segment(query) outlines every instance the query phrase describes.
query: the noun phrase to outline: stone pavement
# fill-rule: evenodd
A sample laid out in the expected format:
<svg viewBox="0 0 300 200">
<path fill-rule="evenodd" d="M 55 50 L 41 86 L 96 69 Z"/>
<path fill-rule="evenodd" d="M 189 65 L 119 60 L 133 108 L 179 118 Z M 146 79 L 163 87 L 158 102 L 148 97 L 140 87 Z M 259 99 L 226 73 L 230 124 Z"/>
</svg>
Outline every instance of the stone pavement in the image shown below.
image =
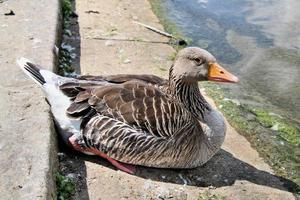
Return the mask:
<svg viewBox="0 0 300 200">
<path fill-rule="evenodd" d="M 212 197 L 219 199 L 258 199 L 294 199 L 293 194 L 287 192 L 279 178 L 275 176 L 269 166 L 263 161 L 245 138 L 241 136 L 228 124 L 227 136 L 222 150 L 205 165 L 194 170 L 173 170 L 139 167 L 136 175 L 131 175 L 118 171 L 102 159 L 95 157 L 68 158 L 64 162 L 69 163 L 67 171 L 77 180 L 77 191 L 75 199 L 144 199 L 208 199 Z M 79 24 L 81 40 L 81 55 L 80 59 L 81 73 L 86 74 L 103 75 L 107 74 L 130 73 L 141 74 L 146 73 L 167 76 L 168 67 L 172 64 L 171 58 L 175 51 L 167 44 L 149 43 L 144 41 L 167 41 L 165 38 L 132 22 L 136 20 L 163 30 L 158 20 L 151 10 L 151 6 L 147 0 L 136 1 L 132 0 L 113 0 L 109 1 L 101 0 L 94 1 L 90 0 L 77 0 L 76 11 L 79 16 Z M 117 41 L 121 39 L 136 39 L 137 42 Z"/>
<path fill-rule="evenodd" d="M 53 53 L 53 48 L 57 40 L 59 25 L 59 0 L 39 0 L 23 1 L 19 0 L 9 1 L 4 0 L 0 4 L 0 64 L 1 68 L 0 79 L 0 138 L 0 199 L 56 199 L 55 188 L 55 183 L 53 179 L 53 172 L 57 166 L 56 145 L 56 139 L 49 111 L 49 107 L 45 101 L 44 96 L 40 89 L 30 80 L 26 77 L 16 64 L 16 59 L 22 56 L 26 57 L 32 60 L 50 70 L 54 70 L 54 63 L 56 59 Z M 11 9 L 15 15 L 5 15 L 5 13 L 10 13 Z"/>
</svg>

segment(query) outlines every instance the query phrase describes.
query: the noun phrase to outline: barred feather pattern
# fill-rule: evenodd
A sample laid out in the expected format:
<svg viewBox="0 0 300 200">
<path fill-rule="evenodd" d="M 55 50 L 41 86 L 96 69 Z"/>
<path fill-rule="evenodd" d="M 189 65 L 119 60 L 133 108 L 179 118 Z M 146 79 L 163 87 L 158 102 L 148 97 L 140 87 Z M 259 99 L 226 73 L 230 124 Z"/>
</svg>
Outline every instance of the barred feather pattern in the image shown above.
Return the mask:
<svg viewBox="0 0 300 200">
<path fill-rule="evenodd" d="M 96 148 L 114 159 L 126 163 L 155 167 L 172 168 L 192 168 L 203 164 L 219 149 L 220 144 L 216 144 L 212 141 L 207 139 L 207 134 L 203 132 L 205 127 L 199 122 L 203 120 L 204 112 L 209 112 L 211 108 L 206 102 L 200 93 L 197 85 L 186 85 L 179 79 L 174 78 L 168 81 L 155 76 L 150 77 L 141 75 L 137 76 L 131 75 L 127 77 L 123 75 L 122 76 L 100 77 L 78 77 L 77 81 L 67 82 L 61 85 L 60 89 L 71 98 L 72 103 L 67 110 L 68 117 L 81 119 L 81 135 L 77 138 L 77 142 L 83 147 L 92 148 Z"/>
</svg>

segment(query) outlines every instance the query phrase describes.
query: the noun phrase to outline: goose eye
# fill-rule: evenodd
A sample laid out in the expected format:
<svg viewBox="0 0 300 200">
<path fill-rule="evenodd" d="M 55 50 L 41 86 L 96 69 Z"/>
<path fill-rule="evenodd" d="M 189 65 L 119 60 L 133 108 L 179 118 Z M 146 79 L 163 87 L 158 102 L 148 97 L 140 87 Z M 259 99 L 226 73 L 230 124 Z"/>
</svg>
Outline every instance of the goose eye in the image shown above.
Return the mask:
<svg viewBox="0 0 300 200">
<path fill-rule="evenodd" d="M 200 65 L 202 64 L 202 60 L 198 58 L 196 58 L 194 59 L 197 64 Z"/>
</svg>

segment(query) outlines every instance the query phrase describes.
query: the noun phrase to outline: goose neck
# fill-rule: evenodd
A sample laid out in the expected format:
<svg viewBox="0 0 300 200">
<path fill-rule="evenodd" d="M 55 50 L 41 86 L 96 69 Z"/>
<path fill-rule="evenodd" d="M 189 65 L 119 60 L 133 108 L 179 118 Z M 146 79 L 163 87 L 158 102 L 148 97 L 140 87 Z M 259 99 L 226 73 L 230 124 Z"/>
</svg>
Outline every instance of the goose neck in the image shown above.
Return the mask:
<svg viewBox="0 0 300 200">
<path fill-rule="evenodd" d="M 169 80 L 169 87 L 171 91 L 172 96 L 184 105 L 187 110 L 188 110 L 201 121 L 203 121 L 206 113 L 210 111 L 211 111 L 211 107 L 201 94 L 197 82 L 188 83 L 184 82 L 182 78 L 178 77 L 178 78 L 175 77 Z"/>
</svg>

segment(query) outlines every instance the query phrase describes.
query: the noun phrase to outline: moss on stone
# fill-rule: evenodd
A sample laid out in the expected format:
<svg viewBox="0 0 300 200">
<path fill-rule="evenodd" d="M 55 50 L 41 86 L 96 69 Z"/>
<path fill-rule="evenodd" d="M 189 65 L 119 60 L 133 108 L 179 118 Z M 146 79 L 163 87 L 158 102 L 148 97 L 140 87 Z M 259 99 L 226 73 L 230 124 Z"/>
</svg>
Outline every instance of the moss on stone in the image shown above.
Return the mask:
<svg viewBox="0 0 300 200">
<path fill-rule="evenodd" d="M 167 19 L 166 16 L 165 10 L 163 9 L 161 0 L 152 0 L 150 1 L 151 7 L 156 16 L 159 18 L 160 22 L 164 27 L 165 31 L 173 35 L 173 37 L 177 39 L 179 42 L 179 40 L 183 40 L 189 44 L 193 41 L 192 40 L 191 38 L 184 37 L 180 30 L 177 28 L 176 24 Z M 177 44 L 177 42 L 173 42 L 175 41 L 171 42 L 176 50 L 179 50 L 185 47 L 185 45 L 182 46 Z"/>
<path fill-rule="evenodd" d="M 162 6 L 161 5 L 161 0 L 152 0 L 150 1 L 151 7 L 153 11 L 159 19 L 161 23 L 164 27 L 166 31 L 172 34 L 173 36 L 182 37 L 182 35 L 177 28 L 175 24 L 175 23 L 170 22 L 170 20 L 167 20 L 165 16 L 165 12 Z"/>
<path fill-rule="evenodd" d="M 299 145 L 300 145 L 300 134 L 297 128 L 293 127 L 294 126 L 287 124 L 283 123 L 279 125 L 279 135 L 288 142 L 292 144 Z"/>
<path fill-rule="evenodd" d="M 269 112 L 260 108 L 256 108 L 241 104 L 237 104 L 236 102 L 225 97 L 224 91 L 216 84 L 208 82 L 205 82 L 200 85 L 204 86 L 206 93 L 213 98 L 218 107 L 224 114 L 230 123 L 239 133 L 247 138 L 251 144 L 275 171 L 279 175 L 291 179 L 300 186 L 300 171 L 298 163 L 300 163 L 299 150 L 300 133 L 298 129 L 293 125 L 287 122 L 287 120 L 275 114 Z M 294 185 L 287 184 L 291 191 L 296 191 L 298 188 Z"/>
<path fill-rule="evenodd" d="M 59 52 L 59 56 L 58 63 L 59 65 L 58 70 L 58 74 L 64 76 L 70 76 L 75 70 L 73 66 L 72 68 L 72 63 L 71 52 L 66 48 L 60 47 Z M 63 28 L 62 26 L 63 31 L 63 35 L 71 36 L 72 34 L 73 33 L 69 30 L 68 29 L 70 25 L 70 17 L 73 11 L 73 7 L 75 2 L 72 0 L 61 0 L 61 7 L 63 15 Z"/>
<path fill-rule="evenodd" d="M 260 109 L 255 108 L 253 109 L 249 109 L 257 116 L 257 120 L 264 126 L 270 128 L 277 123 L 277 118 L 274 116 L 270 116 L 267 111 Z"/>
<path fill-rule="evenodd" d="M 72 12 L 72 5 L 70 0 L 61 0 L 62 11 L 64 19 L 65 18 L 69 18 Z"/>
<path fill-rule="evenodd" d="M 74 196 L 75 192 L 75 185 L 74 181 L 58 172 L 57 174 L 56 172 L 56 176 L 57 194 L 57 199 L 62 200 L 70 199 L 73 194 Z"/>
<path fill-rule="evenodd" d="M 219 194 L 213 193 L 209 190 L 206 191 L 202 193 L 198 196 L 197 200 L 225 200 L 225 197 L 224 197 Z"/>
<path fill-rule="evenodd" d="M 271 115 L 270 112 L 266 111 L 267 110 L 260 109 L 254 108 L 256 109 L 251 109 L 251 113 L 252 112 L 257 116 L 257 120 L 264 126 L 268 128 L 270 128 L 279 133 L 278 136 L 285 140 L 286 141 L 291 144 L 298 145 L 300 145 L 300 133 L 298 129 L 292 125 L 286 122 L 283 119 L 276 115 Z"/>
</svg>

